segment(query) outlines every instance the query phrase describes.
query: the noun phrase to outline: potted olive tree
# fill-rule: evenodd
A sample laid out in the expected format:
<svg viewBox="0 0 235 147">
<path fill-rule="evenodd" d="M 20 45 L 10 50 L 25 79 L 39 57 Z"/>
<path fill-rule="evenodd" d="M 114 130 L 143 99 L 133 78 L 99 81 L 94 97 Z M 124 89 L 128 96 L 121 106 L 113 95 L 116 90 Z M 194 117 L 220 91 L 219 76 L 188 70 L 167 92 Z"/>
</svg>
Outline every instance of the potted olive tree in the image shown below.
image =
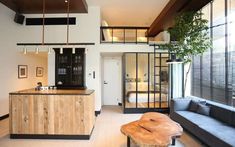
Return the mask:
<svg viewBox="0 0 235 147">
<path fill-rule="evenodd" d="M 184 89 L 186 89 L 187 79 L 188 81 L 188 75 L 190 71 L 192 64 L 192 58 L 193 56 L 202 55 L 206 50 L 211 48 L 211 41 L 209 35 L 209 28 L 207 24 L 208 22 L 207 20 L 202 18 L 203 13 L 199 11 L 197 12 L 186 12 L 181 14 L 177 16 L 175 20 L 175 24 L 172 28 L 168 29 L 170 36 L 175 40 L 165 45 L 169 49 L 169 52 L 173 54 L 178 58 L 183 60 L 184 65 L 188 67 L 186 74 L 184 86 Z"/>
</svg>

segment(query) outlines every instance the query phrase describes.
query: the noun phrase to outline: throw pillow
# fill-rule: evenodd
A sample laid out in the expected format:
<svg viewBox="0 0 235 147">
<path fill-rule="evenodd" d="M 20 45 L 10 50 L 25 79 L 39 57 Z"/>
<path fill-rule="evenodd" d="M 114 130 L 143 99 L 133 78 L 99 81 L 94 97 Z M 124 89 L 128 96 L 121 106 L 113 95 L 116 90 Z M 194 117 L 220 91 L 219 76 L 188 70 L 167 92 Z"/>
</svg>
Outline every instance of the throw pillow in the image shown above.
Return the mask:
<svg viewBox="0 0 235 147">
<path fill-rule="evenodd" d="M 198 102 L 194 100 L 191 100 L 189 106 L 188 110 L 194 112 L 196 112 L 198 108 Z"/>
<path fill-rule="evenodd" d="M 210 112 L 210 107 L 206 105 L 200 104 L 198 104 L 197 114 L 198 113 L 204 115 L 209 116 Z"/>
</svg>

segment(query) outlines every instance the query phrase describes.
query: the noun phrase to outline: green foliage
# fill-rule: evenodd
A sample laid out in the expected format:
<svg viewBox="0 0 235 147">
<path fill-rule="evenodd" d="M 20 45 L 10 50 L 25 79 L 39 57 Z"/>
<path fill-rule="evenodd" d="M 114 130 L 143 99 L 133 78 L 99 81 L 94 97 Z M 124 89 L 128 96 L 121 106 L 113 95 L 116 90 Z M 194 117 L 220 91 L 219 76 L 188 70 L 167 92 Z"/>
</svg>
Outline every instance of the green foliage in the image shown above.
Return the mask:
<svg viewBox="0 0 235 147">
<path fill-rule="evenodd" d="M 191 62 L 193 56 L 202 54 L 208 49 L 211 47 L 211 42 L 208 31 L 209 29 L 207 25 L 208 21 L 202 18 L 203 13 L 199 12 L 185 12 L 177 17 L 176 16 L 174 28 L 168 29 L 172 39 L 173 38 L 177 41 L 172 41 L 168 44 L 166 44 L 167 48 L 169 49 L 170 53 L 175 53 L 177 57 L 183 59 L 185 63 L 190 62 Z"/>
</svg>

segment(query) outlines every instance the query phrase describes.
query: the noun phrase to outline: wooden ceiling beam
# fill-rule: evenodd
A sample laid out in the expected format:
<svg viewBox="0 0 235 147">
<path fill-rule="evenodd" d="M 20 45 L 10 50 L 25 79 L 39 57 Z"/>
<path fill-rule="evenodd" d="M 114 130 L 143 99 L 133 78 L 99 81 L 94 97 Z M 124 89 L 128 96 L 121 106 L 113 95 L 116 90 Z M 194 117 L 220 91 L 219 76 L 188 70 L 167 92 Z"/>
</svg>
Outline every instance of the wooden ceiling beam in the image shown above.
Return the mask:
<svg viewBox="0 0 235 147">
<path fill-rule="evenodd" d="M 174 20 L 177 15 L 183 12 L 190 11 L 197 11 L 207 4 L 213 0 L 170 0 L 158 17 L 157 17 L 151 25 L 147 33 L 146 32 L 146 36 L 150 37 L 154 37 L 161 32 L 168 29 L 169 28 L 174 26 Z"/>
<path fill-rule="evenodd" d="M 17 13 L 28 14 L 41 14 L 42 12 L 42 0 L 0 0 L 0 2 L 9 8 Z M 46 9 L 45 13 L 49 14 L 52 13 L 67 13 L 67 5 L 65 2 L 65 0 L 46 0 Z M 70 13 L 88 13 L 88 7 L 86 1 L 87 0 L 70 0 Z"/>
</svg>

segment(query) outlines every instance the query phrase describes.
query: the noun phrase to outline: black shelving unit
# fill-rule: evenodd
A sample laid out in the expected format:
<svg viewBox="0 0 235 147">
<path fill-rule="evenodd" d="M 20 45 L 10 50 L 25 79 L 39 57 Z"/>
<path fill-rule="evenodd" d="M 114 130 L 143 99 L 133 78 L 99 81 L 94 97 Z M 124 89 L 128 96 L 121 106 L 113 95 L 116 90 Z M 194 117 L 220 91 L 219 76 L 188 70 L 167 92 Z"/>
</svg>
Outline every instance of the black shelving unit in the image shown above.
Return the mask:
<svg viewBox="0 0 235 147">
<path fill-rule="evenodd" d="M 55 84 L 58 89 L 84 89 L 86 88 L 85 83 L 85 49 L 83 48 L 77 48 L 76 47 L 74 55 L 72 52 L 72 48 L 63 48 L 63 53 L 61 54 L 59 48 L 55 48 Z"/>
</svg>

